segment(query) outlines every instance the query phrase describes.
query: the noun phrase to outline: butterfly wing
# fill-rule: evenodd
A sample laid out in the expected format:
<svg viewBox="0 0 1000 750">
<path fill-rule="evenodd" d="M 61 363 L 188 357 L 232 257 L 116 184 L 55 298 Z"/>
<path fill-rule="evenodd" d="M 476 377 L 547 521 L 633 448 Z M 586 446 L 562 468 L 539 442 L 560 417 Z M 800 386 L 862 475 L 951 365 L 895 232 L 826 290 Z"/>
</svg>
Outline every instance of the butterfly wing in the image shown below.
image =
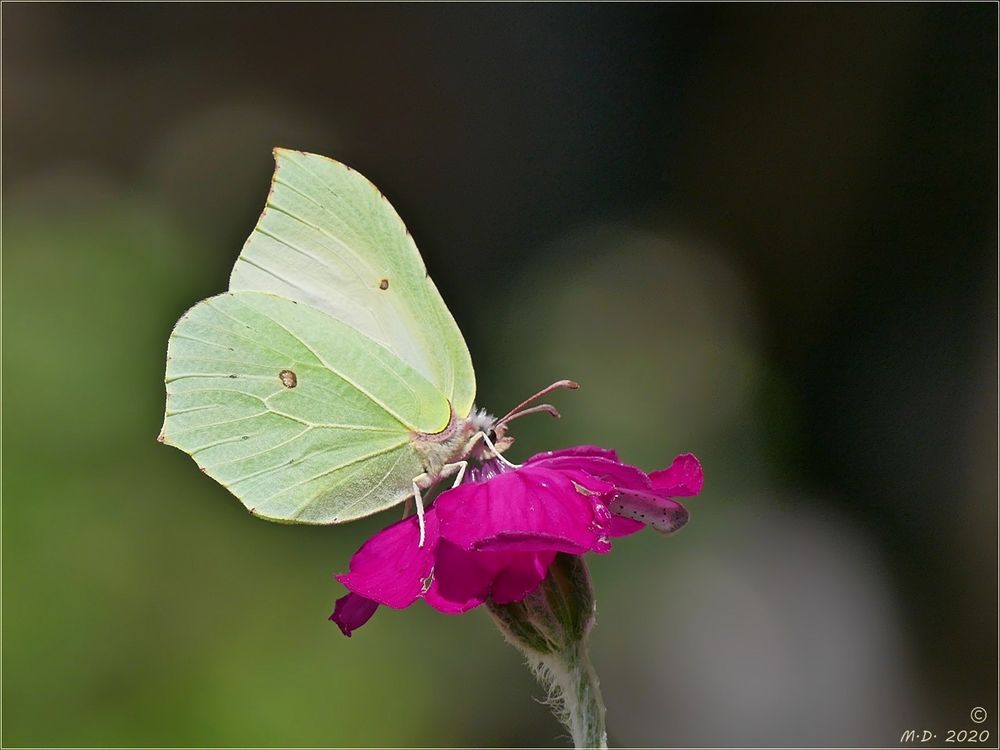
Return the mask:
<svg viewBox="0 0 1000 750">
<path fill-rule="evenodd" d="M 230 292 L 200 302 L 179 320 L 169 340 L 167 366 L 167 409 L 161 440 L 188 452 L 204 471 L 229 489 L 255 514 L 274 520 L 305 523 L 337 523 L 368 515 L 403 501 L 410 493 L 412 479 L 423 472 L 422 461 L 409 440 L 414 432 L 436 433 L 448 426 L 452 412 L 444 394 L 408 363 L 345 323 L 307 305 L 262 292 Z"/>
<path fill-rule="evenodd" d="M 386 347 L 430 382 L 451 402 L 459 418 L 470 414 L 475 395 L 475 377 L 468 349 L 458 327 L 427 272 L 414 242 L 397 213 L 378 189 L 358 172 L 326 157 L 287 149 L 275 149 L 276 166 L 266 207 L 234 266 L 230 282 L 230 291 L 246 290 L 268 292 L 315 307 Z"/>
</svg>

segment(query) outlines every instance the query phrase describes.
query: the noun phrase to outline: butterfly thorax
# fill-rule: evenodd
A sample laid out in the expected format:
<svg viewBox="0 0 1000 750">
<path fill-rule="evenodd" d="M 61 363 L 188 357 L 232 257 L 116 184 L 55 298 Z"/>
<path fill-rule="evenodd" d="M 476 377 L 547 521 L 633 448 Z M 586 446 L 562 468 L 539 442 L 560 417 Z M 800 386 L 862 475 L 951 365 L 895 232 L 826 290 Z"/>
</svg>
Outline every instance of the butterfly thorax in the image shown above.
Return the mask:
<svg viewBox="0 0 1000 750">
<path fill-rule="evenodd" d="M 422 433 L 415 433 L 411 439 L 414 447 L 421 455 L 426 473 L 432 477 L 439 477 L 446 465 L 466 460 L 481 461 L 488 455 L 493 456 L 493 451 L 486 446 L 485 436 L 495 448 L 497 452 L 503 452 L 513 442 L 513 438 L 504 435 L 500 438 L 492 431 L 497 419 L 482 409 L 474 410 L 466 417 L 460 418 L 453 412 L 449 424 L 441 432 L 432 434 Z"/>
</svg>

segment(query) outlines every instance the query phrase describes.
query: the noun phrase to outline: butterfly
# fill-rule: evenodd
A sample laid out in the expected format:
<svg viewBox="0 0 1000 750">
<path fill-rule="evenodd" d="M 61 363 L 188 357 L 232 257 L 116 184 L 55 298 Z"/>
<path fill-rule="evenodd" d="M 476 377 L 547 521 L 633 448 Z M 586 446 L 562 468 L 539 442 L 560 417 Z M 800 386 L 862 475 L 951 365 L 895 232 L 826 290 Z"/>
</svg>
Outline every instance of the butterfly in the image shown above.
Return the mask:
<svg viewBox="0 0 1000 750">
<path fill-rule="evenodd" d="M 356 170 L 324 156 L 281 148 L 274 150 L 275 169 L 265 207 L 234 265 L 228 291 L 198 303 L 179 319 L 169 339 L 166 368 L 166 412 L 159 440 L 191 454 L 202 471 L 226 487 L 256 516 L 284 523 L 341 524 L 414 499 L 422 520 L 421 495 L 446 476 L 461 476 L 476 450 L 490 450 L 498 456 L 511 442 L 505 427 L 513 418 L 539 410 L 558 415 L 547 403 L 526 409 L 529 403 L 556 388 L 577 386 L 562 380 L 532 397 L 498 420 L 474 408 L 476 381 L 469 350 L 400 217 L 379 190 Z"/>
</svg>

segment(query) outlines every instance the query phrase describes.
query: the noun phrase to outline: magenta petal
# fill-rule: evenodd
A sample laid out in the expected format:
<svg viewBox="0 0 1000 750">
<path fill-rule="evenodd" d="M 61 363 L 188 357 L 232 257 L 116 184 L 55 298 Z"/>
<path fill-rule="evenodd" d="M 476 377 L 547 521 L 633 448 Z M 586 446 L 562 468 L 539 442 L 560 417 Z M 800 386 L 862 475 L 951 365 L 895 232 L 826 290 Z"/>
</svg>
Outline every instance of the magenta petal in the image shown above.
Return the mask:
<svg viewBox="0 0 1000 750">
<path fill-rule="evenodd" d="M 429 605 L 440 611 L 452 614 L 464 612 L 482 604 L 490 597 L 499 603 L 518 601 L 536 588 L 545 576 L 556 553 L 473 551 L 464 550 L 446 540 L 440 540 L 438 548 L 433 583 L 424 596 Z"/>
<path fill-rule="evenodd" d="M 701 464 L 693 454 L 687 453 L 677 456 L 668 468 L 650 473 L 649 475 L 653 488 L 660 494 L 672 497 L 694 496 L 701 492 L 704 482 L 704 477 Z"/>
<path fill-rule="evenodd" d="M 565 471 L 582 471 L 594 477 L 610 483 L 621 489 L 629 489 L 648 490 L 652 487 L 650 481 L 645 473 L 633 466 L 602 457 L 592 456 L 561 456 L 542 460 L 536 464 L 542 467 Z"/>
<path fill-rule="evenodd" d="M 444 539 L 438 545 L 437 561 L 434 566 L 434 580 L 423 599 L 441 613 L 456 614 L 477 607 L 491 597 L 500 604 L 519 601 L 538 587 L 556 556 L 556 552 L 473 552 L 464 550 Z"/>
<path fill-rule="evenodd" d="M 350 593 L 336 600 L 334 611 L 328 619 L 334 622 L 345 636 L 350 637 L 353 631 L 367 623 L 379 606 L 378 602 L 372 600 L 354 593 Z"/>
<path fill-rule="evenodd" d="M 424 546 L 419 548 L 419 529 L 417 517 L 412 516 L 388 527 L 371 538 L 355 553 L 350 562 L 350 572 L 336 577 L 342 584 L 355 593 L 394 608 L 405 608 L 423 593 L 433 566 L 435 549 L 438 541 L 438 520 L 432 507 L 425 515 L 426 537 Z"/>
<path fill-rule="evenodd" d="M 507 554 L 510 558 L 494 580 L 491 592 L 491 598 L 499 604 L 503 604 L 519 601 L 536 589 L 545 577 L 556 555 L 554 551 L 535 553 L 481 553 L 485 554 Z"/>
<path fill-rule="evenodd" d="M 490 553 L 466 551 L 442 538 L 438 544 L 433 581 L 430 587 L 424 595 L 425 602 L 439 611 L 450 614 L 462 613 L 483 603 L 488 598 L 495 572 L 484 557 L 498 553 Z"/>
<path fill-rule="evenodd" d="M 526 465 L 555 458 L 572 457 L 595 457 L 617 462 L 619 461 L 618 455 L 616 451 L 591 445 L 584 445 L 539 453 L 526 460 Z"/>
<path fill-rule="evenodd" d="M 498 476 L 483 484 L 464 484 L 441 495 L 435 503 L 439 518 L 441 536 L 466 550 L 521 551 L 561 551 L 578 554 L 588 551 L 598 543 L 601 533 L 594 521 L 594 502 L 578 490 L 572 479 L 562 472 L 531 466 L 526 467 Z"/>
<path fill-rule="evenodd" d="M 608 529 L 609 536 L 614 537 L 624 537 L 635 533 L 645 528 L 645 524 L 640 521 L 618 515 L 614 515 L 612 520 Z"/>
</svg>

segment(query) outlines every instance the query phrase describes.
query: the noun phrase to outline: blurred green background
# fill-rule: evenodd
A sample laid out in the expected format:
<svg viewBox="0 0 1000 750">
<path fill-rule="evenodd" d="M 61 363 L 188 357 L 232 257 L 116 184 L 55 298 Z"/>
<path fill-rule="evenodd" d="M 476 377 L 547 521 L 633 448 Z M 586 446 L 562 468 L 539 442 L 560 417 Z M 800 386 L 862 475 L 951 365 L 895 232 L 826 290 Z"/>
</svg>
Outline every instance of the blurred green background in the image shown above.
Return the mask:
<svg viewBox="0 0 1000 750">
<path fill-rule="evenodd" d="M 513 456 L 587 441 L 617 447 L 625 458 L 649 470 L 690 449 L 703 459 L 708 482 L 688 528 L 669 541 L 647 531 L 590 560 L 600 609 L 592 649 L 606 696 L 613 745 L 896 745 L 904 728 L 970 728 L 970 708 L 984 705 L 997 737 L 996 5 L 123 5 L 9 4 L 3 5 L 3 745 L 8 746 L 566 745 L 527 671 L 481 611 L 450 618 L 418 605 L 403 613 L 384 609 L 349 641 L 326 618 L 342 589 L 332 578 L 367 535 L 397 513 L 338 528 L 279 527 L 254 518 L 180 452 L 159 445 L 166 339 L 186 307 L 225 288 L 229 271 L 265 200 L 275 144 L 325 153 L 358 168 L 387 194 L 407 223 L 474 353 L 481 405 L 499 413 L 558 377 L 577 378 L 583 390 L 557 397 L 563 420 L 518 422 Z"/>
</svg>

